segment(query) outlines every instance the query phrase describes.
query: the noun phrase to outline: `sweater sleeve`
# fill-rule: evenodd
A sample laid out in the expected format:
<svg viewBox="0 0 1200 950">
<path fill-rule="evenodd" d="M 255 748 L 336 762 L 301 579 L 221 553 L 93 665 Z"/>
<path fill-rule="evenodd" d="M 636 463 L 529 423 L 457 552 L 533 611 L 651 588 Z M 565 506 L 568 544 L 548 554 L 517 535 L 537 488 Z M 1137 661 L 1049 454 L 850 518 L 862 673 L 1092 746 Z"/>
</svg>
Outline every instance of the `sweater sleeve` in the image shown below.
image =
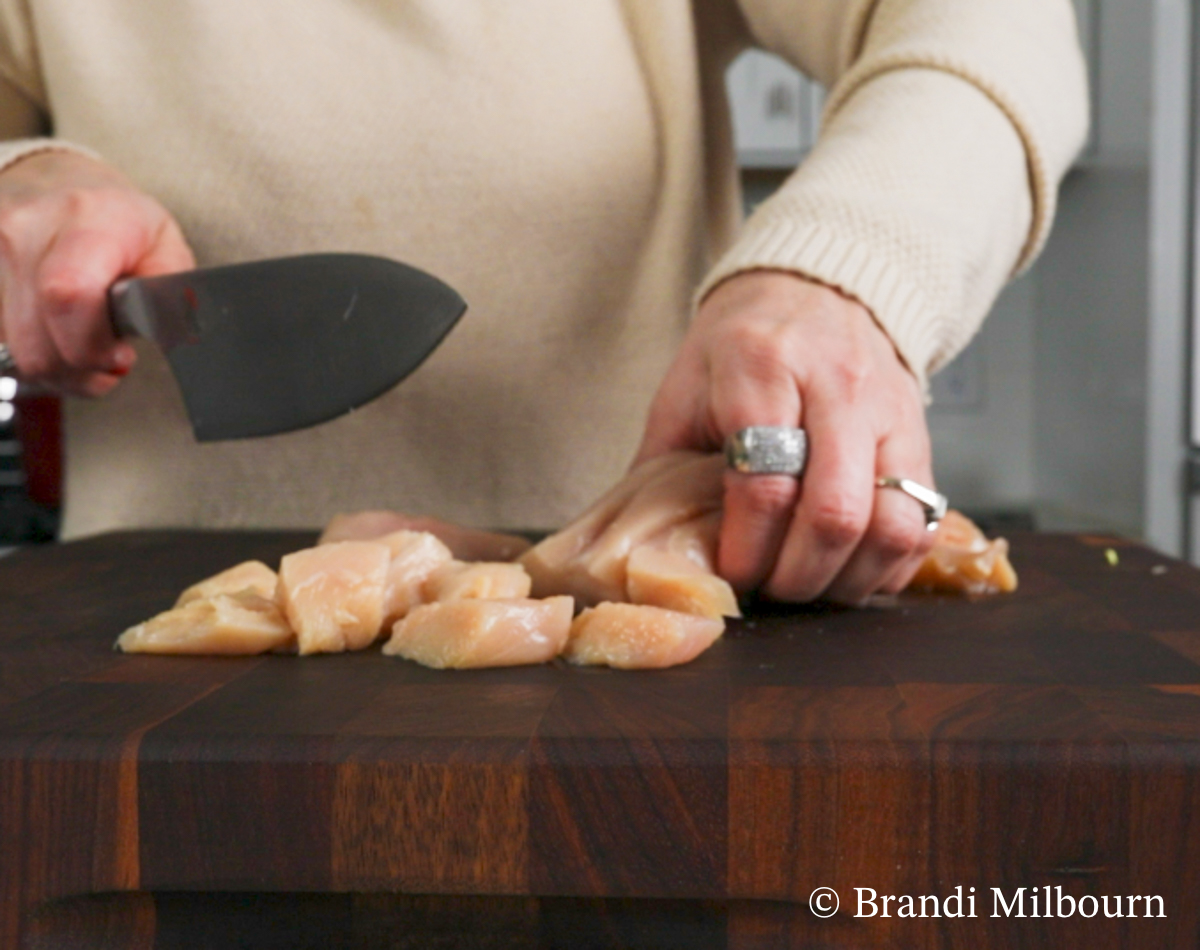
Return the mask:
<svg viewBox="0 0 1200 950">
<path fill-rule="evenodd" d="M 921 383 L 967 344 L 1007 279 L 1034 260 L 1050 229 L 1058 182 L 1085 139 L 1087 123 L 1085 71 L 1070 0 L 740 0 L 753 37 L 831 89 L 821 135 L 808 159 L 750 219 L 736 242 L 703 281 L 697 300 L 733 274 L 758 268 L 790 270 L 835 287 L 867 305 Z"/>
<path fill-rule="evenodd" d="M 87 148 L 52 137 L 52 122 L 37 53 L 35 34 L 25 0 L 0 0 L 0 172 L 28 155 L 50 150 L 69 150 L 95 158 L 99 157 Z"/>
</svg>

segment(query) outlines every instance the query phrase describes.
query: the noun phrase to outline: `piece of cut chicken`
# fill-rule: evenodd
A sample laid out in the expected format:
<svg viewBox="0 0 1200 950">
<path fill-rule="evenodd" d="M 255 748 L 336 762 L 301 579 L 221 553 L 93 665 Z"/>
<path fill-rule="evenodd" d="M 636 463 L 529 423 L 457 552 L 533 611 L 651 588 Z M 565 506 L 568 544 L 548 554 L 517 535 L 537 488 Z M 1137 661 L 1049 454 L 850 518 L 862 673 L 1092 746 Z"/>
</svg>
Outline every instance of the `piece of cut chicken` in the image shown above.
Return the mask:
<svg viewBox="0 0 1200 950">
<path fill-rule="evenodd" d="M 437 669 L 493 667 L 544 663 L 556 657 L 566 644 L 574 609 L 572 598 L 563 596 L 539 600 L 522 599 L 502 600 L 465 599 L 422 605 L 394 625 L 391 639 L 383 646 L 383 653 L 408 659 Z"/>
<path fill-rule="evenodd" d="M 686 558 L 703 570 L 715 574 L 720 530 L 723 512 L 718 509 L 670 528 L 666 533 L 653 539 L 648 543 L 655 547 Z"/>
<path fill-rule="evenodd" d="M 933 547 L 910 582 L 909 589 L 954 593 L 989 594 L 1014 591 L 1017 587 L 1017 576 L 1008 557 L 1008 542 L 1002 538 L 989 541 L 980 529 L 968 518 L 955 510 L 950 510 L 939 524 Z"/>
<path fill-rule="evenodd" d="M 579 665 L 603 665 L 621 669 L 646 669 L 671 667 L 689 662 L 709 648 L 724 633 L 725 621 L 652 606 L 605 602 L 581 612 L 572 624 L 569 639 L 562 656 L 570 662 Z"/>
<path fill-rule="evenodd" d="M 473 562 L 452 561 L 439 567 L 431 575 L 424 588 L 424 597 L 427 602 L 437 601 L 442 602 L 465 599 L 524 599 L 530 596 L 532 579 L 520 564 L 503 562 Z"/>
<path fill-rule="evenodd" d="M 177 606 L 127 630 L 116 640 L 116 647 L 124 652 L 190 655 L 254 655 L 287 646 L 295 640 L 293 632 L 274 601 L 244 589 L 239 592 L 192 599 L 182 606 Z"/>
<path fill-rule="evenodd" d="M 251 560 L 239 564 L 193 585 L 182 592 L 177 599 L 175 606 L 180 607 L 192 601 L 206 598 L 221 594 L 230 594 L 248 590 L 264 598 L 273 599 L 277 582 L 277 573 L 261 561 Z"/>
<path fill-rule="evenodd" d="M 511 561 L 530 547 L 530 542 L 520 536 L 465 527 L 431 517 L 413 516 L 386 510 L 372 510 L 338 515 L 332 518 L 318 540 L 318 545 L 349 540 L 376 540 L 385 535 L 403 530 L 425 532 L 433 535 L 447 545 L 455 558 L 465 561 Z"/>
<path fill-rule="evenodd" d="M 386 583 L 383 627 L 388 628 L 414 608 L 430 599 L 425 594 L 425 588 L 431 577 L 443 566 L 455 563 L 452 552 L 439 538 L 427 532 L 401 530 L 378 538 L 378 542 L 388 548 L 391 554 Z"/>
<path fill-rule="evenodd" d="M 671 610 L 715 619 L 725 616 L 740 617 L 736 595 L 730 585 L 723 579 L 699 566 L 686 556 L 644 544 L 632 552 L 627 560 L 627 600 L 633 604 L 655 606 Z"/>
<path fill-rule="evenodd" d="M 603 590 L 585 594 L 585 589 L 596 585 L 588 577 L 580 560 L 582 555 L 603 533 L 640 488 L 674 463 L 670 456 L 661 456 L 640 465 L 606 492 L 566 527 L 544 539 L 523 554 L 519 560 L 533 579 L 533 591 L 536 596 L 546 596 L 571 590 L 573 595 L 589 602 L 603 598 Z"/>
<path fill-rule="evenodd" d="M 660 456 L 636 468 L 577 520 L 529 550 L 520 560 L 532 577 L 535 597 L 567 592 L 589 606 L 604 601 L 623 601 L 626 596 L 626 562 L 632 550 L 682 524 L 712 515 L 721 505 L 724 464 L 721 456 L 689 452 L 678 452 Z"/>
<path fill-rule="evenodd" d="M 300 655 L 363 649 L 375 641 L 382 629 L 388 572 L 392 553 L 386 545 L 375 542 L 346 541 L 327 544 L 286 555 L 281 562 L 276 599 L 296 636 Z"/>
</svg>

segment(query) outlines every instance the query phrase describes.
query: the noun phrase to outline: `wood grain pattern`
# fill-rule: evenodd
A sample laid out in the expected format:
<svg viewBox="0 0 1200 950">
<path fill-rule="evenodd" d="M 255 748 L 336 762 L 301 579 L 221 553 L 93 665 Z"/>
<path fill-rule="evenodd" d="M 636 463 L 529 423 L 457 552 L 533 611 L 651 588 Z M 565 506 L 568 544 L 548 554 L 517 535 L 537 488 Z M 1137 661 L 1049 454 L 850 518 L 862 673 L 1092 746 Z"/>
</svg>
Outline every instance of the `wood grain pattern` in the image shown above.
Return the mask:
<svg viewBox="0 0 1200 950">
<path fill-rule="evenodd" d="M 228 946 L 226 923 L 265 934 L 256 945 L 360 946 L 400 924 L 425 941 L 384 946 L 671 946 L 772 947 L 1197 947 L 1200 934 L 1200 573 L 1138 546 L 1106 539 L 1029 535 L 1012 539 L 1022 590 L 992 601 L 910 596 L 871 610 L 758 606 L 711 651 L 685 668 L 654 673 L 545 667 L 441 673 L 382 656 L 179 658 L 114 655 L 110 645 L 120 630 L 164 608 L 190 583 L 249 556 L 270 561 L 313 540 L 301 533 L 137 532 L 25 552 L 0 561 L 0 947 L 49 946 L 65 931 L 127 946 Z M 993 919 L 989 888 L 1049 887 L 1071 897 L 1161 894 L 1167 919 Z M 974 886 L 981 912 L 975 920 L 853 917 L 854 890 L 941 896 Z M 805 902 L 818 884 L 838 889 L 843 910 L 829 921 L 810 914 Z M 441 896 L 335 896 L 364 890 Z M 1103 549 L 1119 543 L 1120 563 L 1110 566 Z"/>
</svg>

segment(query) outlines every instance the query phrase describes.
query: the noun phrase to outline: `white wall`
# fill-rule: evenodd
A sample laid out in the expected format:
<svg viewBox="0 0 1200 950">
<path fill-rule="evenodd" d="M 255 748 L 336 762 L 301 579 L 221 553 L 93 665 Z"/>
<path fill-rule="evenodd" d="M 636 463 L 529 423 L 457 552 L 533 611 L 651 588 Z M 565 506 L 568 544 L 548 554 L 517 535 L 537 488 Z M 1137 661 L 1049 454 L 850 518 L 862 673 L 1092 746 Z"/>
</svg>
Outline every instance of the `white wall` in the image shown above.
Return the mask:
<svg viewBox="0 0 1200 950">
<path fill-rule="evenodd" d="M 1106 165 L 1134 165 L 1144 168 L 1148 163 L 1151 99 L 1151 52 L 1153 29 L 1153 5 L 1151 0 L 1090 0 L 1098 20 L 1098 35 L 1096 39 L 1098 62 L 1096 133 L 1099 161 Z"/>
<path fill-rule="evenodd" d="M 1034 421 L 1035 491 L 1042 523 L 1048 527 L 1103 527 L 1140 537 L 1143 523 L 1144 427 L 1146 396 L 1148 174 L 1143 168 L 1091 168 L 1074 173 L 1063 186 L 1059 225 L 1037 267 L 1035 311 L 1035 412 Z"/>
<path fill-rule="evenodd" d="M 1107 529 L 1133 535 L 1141 534 L 1147 297 L 1148 162 L 1152 9 L 1147 0 L 1078 0 L 1095 83 L 1093 145 L 1062 188 L 1058 219 L 1046 251 L 1032 271 L 1001 298 L 979 337 L 946 375 L 979 374 L 984 397 L 976 407 L 955 408 L 943 382 L 935 380 L 935 403 L 929 415 L 940 487 L 964 508 L 1032 507 L 1041 526 L 1054 529 Z"/>
<path fill-rule="evenodd" d="M 1028 509 L 1034 494 L 1033 439 L 1033 358 L 1035 282 L 1028 276 L 1013 284 L 1003 293 L 981 331 L 968 349 L 933 381 L 934 402 L 928 414 L 938 484 L 956 506 L 974 509 Z"/>
</svg>

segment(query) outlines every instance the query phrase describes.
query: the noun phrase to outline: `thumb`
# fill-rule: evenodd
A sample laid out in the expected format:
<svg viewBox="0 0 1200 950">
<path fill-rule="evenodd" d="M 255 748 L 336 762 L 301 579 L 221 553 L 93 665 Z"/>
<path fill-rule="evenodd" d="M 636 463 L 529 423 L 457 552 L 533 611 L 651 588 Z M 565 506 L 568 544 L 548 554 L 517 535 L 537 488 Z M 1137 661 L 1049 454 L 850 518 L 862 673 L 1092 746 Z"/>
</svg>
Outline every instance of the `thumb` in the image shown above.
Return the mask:
<svg viewBox="0 0 1200 950">
<path fill-rule="evenodd" d="M 131 276 L 140 277 L 147 277 L 193 269 L 196 265 L 195 257 L 184 237 L 181 230 L 172 217 L 163 210 L 161 222 L 142 254 L 130 269 Z"/>
<path fill-rule="evenodd" d="M 132 260 L 126 260 L 125 275 L 135 277 L 148 277 L 192 269 L 196 266 L 194 255 L 173 218 L 153 201 L 159 219 L 156 226 L 152 226 L 145 232 L 146 236 L 134 253 Z M 113 363 L 121 368 L 121 376 L 128 372 L 136 361 L 136 351 L 128 340 L 118 340 L 113 350 Z"/>
</svg>

